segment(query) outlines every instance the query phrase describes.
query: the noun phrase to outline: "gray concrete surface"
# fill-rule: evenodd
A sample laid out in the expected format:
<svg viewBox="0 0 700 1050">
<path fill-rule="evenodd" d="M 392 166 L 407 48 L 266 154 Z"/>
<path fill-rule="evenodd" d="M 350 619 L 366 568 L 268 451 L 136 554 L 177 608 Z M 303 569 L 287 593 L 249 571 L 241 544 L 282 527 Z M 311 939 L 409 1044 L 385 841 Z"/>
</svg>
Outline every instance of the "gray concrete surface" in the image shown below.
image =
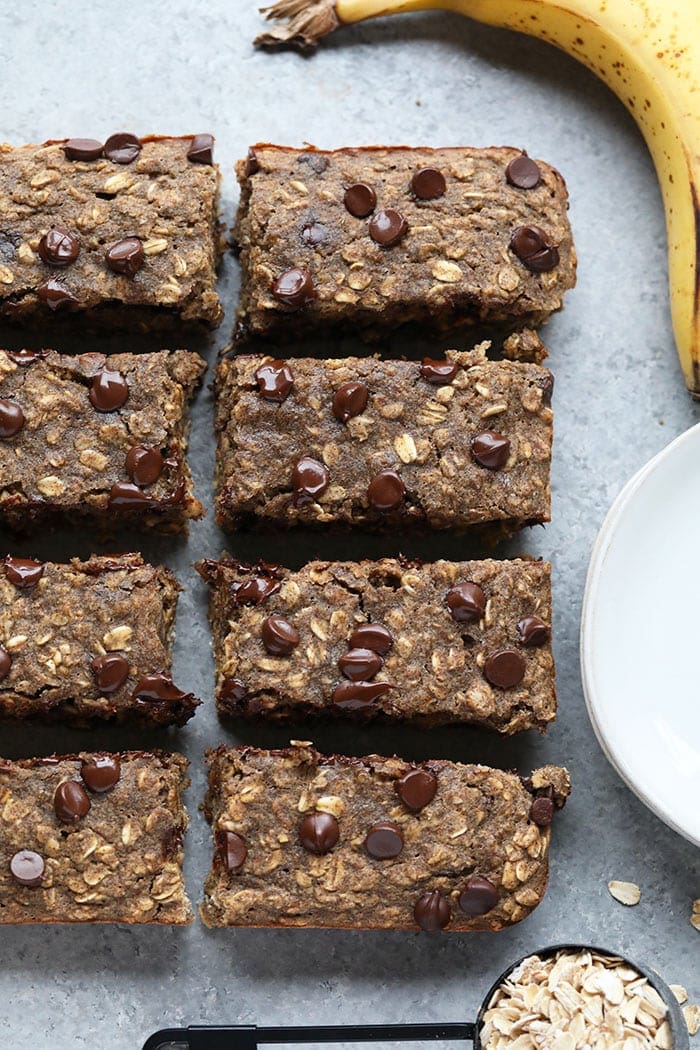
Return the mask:
<svg viewBox="0 0 700 1050">
<path fill-rule="evenodd" d="M 497 935 L 470 936 L 280 931 L 206 931 L 198 922 L 186 930 L 81 927 L 0 928 L 0 1045 L 19 1050 L 60 1050 L 105 1045 L 114 1050 L 137 1050 L 149 1032 L 166 1024 L 216 1022 L 291 1023 L 470 1019 L 493 977 L 515 957 L 547 943 L 587 939 L 627 951 L 700 997 L 700 935 L 689 926 L 690 899 L 700 896 L 699 853 L 650 814 L 619 780 L 597 746 L 585 713 L 577 657 L 580 604 L 589 551 L 603 514 L 624 481 L 668 441 L 700 418 L 684 390 L 673 345 L 668 306 L 662 206 L 652 165 L 631 119 L 608 91 L 573 61 L 541 44 L 442 14 L 406 17 L 345 32 L 311 59 L 255 53 L 249 42 L 260 26 L 254 0 L 121 0 L 1 1 L 0 138 L 17 143 L 65 135 L 104 137 L 116 130 L 183 133 L 210 130 L 217 134 L 228 220 L 236 204 L 232 163 L 255 139 L 329 146 L 369 143 L 518 144 L 555 164 L 568 178 L 580 265 L 580 284 L 545 333 L 556 378 L 556 440 L 553 523 L 511 544 L 503 553 L 525 550 L 553 559 L 560 717 L 546 738 L 500 741 L 469 730 L 426 733 L 324 727 L 313 734 L 320 747 L 360 753 L 368 749 L 488 761 L 524 769 L 545 761 L 564 762 L 574 774 L 574 795 L 555 827 L 551 889 L 543 905 L 521 926 Z M 230 737 L 214 717 L 204 589 L 190 566 L 195 558 L 222 550 L 301 563 L 308 556 L 392 552 L 458 556 L 466 547 L 457 539 L 337 540 L 315 537 L 225 539 L 210 517 L 193 528 L 189 542 L 143 540 L 143 552 L 174 567 L 187 589 L 179 609 L 175 678 L 204 697 L 206 705 L 184 731 L 157 736 L 102 729 L 89 736 L 62 730 L 0 728 L 0 752 L 15 756 L 74 747 L 158 743 L 182 748 L 193 761 L 186 871 L 191 896 L 197 902 L 210 852 L 208 830 L 197 808 L 204 790 L 202 750 Z M 212 436 L 210 395 L 204 389 L 195 408 L 192 455 L 200 497 L 211 504 Z M 16 552 L 61 557 L 98 547 L 88 536 L 65 533 L 13 544 Z M 215 344 L 226 342 L 236 298 L 237 263 L 227 258 L 221 284 L 228 312 Z M 638 881 L 642 904 L 627 910 L 610 898 L 605 885 L 610 878 Z M 250 742 L 283 741 L 285 733 L 255 728 L 245 735 Z"/>
</svg>

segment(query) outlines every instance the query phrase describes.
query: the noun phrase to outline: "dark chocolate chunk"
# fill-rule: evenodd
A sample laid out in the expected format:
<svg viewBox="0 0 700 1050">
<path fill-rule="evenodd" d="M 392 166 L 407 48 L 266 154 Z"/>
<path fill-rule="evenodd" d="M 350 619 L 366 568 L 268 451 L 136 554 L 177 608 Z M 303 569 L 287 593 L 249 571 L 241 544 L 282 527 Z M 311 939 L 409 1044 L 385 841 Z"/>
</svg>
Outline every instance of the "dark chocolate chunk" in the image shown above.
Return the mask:
<svg viewBox="0 0 700 1050">
<path fill-rule="evenodd" d="M 471 440 L 471 448 L 473 457 L 478 464 L 488 469 L 495 470 L 502 468 L 507 462 L 510 452 L 510 440 L 504 435 L 498 432 L 488 430 L 478 434 Z"/>
<path fill-rule="evenodd" d="M 397 507 L 403 502 L 406 490 L 400 475 L 395 471 L 390 469 L 386 469 L 376 474 L 368 487 L 367 494 L 370 505 L 381 511 L 388 511 Z"/>
<path fill-rule="evenodd" d="M 293 387 L 294 379 L 292 370 L 288 362 L 281 360 L 272 360 L 260 366 L 255 373 L 255 379 L 258 385 L 260 394 L 265 400 L 281 403 L 286 399 Z"/>
<path fill-rule="evenodd" d="M 80 250 L 80 243 L 77 236 L 70 231 L 63 227 L 58 226 L 50 229 L 41 238 L 38 247 L 38 254 L 45 263 L 54 267 L 65 267 L 73 263 L 78 257 Z"/>
<path fill-rule="evenodd" d="M 422 362 L 420 370 L 423 378 L 433 385 L 446 385 L 452 382 L 458 371 L 458 367 L 455 363 L 445 360 L 438 360 L 425 357 Z"/>
<path fill-rule="evenodd" d="M 308 457 L 304 457 L 298 461 L 293 470 L 292 477 L 292 484 L 294 492 L 293 502 L 295 506 L 300 506 L 306 503 L 316 501 L 327 489 L 330 476 L 327 467 L 318 461 Z"/>
<path fill-rule="evenodd" d="M 353 648 L 339 658 L 338 665 L 342 674 L 351 681 L 366 681 L 374 677 L 381 669 L 383 665 L 383 658 L 375 651 L 365 648 Z"/>
<path fill-rule="evenodd" d="M 315 297 L 315 293 L 312 276 L 308 270 L 296 267 L 283 273 L 274 280 L 272 287 L 272 293 L 277 300 L 294 310 L 298 310 Z"/>
<path fill-rule="evenodd" d="M 503 689 L 512 688 L 521 682 L 525 674 L 526 664 L 522 654 L 516 649 L 504 648 L 492 653 L 486 660 L 483 668 L 483 672 L 488 681 L 495 687 Z"/>
<path fill-rule="evenodd" d="M 131 163 L 137 159 L 142 149 L 142 144 L 139 138 L 130 133 L 116 133 L 108 138 L 104 145 L 104 156 L 112 162 L 124 165 Z"/>
<path fill-rule="evenodd" d="M 162 474 L 164 463 L 161 451 L 157 447 L 142 445 L 136 445 L 131 448 L 125 457 L 125 469 L 132 481 L 139 486 L 147 486 L 154 483 Z"/>
<path fill-rule="evenodd" d="M 129 395 L 129 386 L 126 378 L 121 372 L 105 367 L 100 368 L 93 378 L 88 396 L 91 403 L 97 411 L 107 413 L 115 411 L 124 405 Z"/>
<path fill-rule="evenodd" d="M 163 673 L 153 673 L 142 676 L 136 686 L 132 695 L 132 699 L 139 702 L 169 702 L 187 699 L 190 695 L 179 689 L 174 683 L 170 675 Z"/>
<path fill-rule="evenodd" d="M 347 188 L 344 195 L 344 203 L 348 212 L 355 217 L 360 218 L 366 217 L 373 211 L 376 206 L 377 200 L 376 193 L 372 187 L 364 183 L 355 183 Z"/>
<path fill-rule="evenodd" d="M 369 391 L 364 383 L 345 383 L 337 389 L 333 397 L 333 415 L 343 423 L 362 414 L 367 406 Z"/>
<path fill-rule="evenodd" d="M 454 620 L 458 622 L 471 623 L 480 621 L 484 614 L 487 602 L 486 595 L 479 585 L 471 581 L 464 581 L 454 585 L 447 593 L 445 599 L 447 605 Z"/>
<path fill-rule="evenodd" d="M 124 507 L 135 507 L 140 506 L 151 501 L 151 497 L 147 494 L 137 485 L 131 482 L 118 482 L 111 486 L 107 504 L 111 507 L 115 506 Z"/>
<path fill-rule="evenodd" d="M 395 783 L 395 790 L 401 800 L 407 808 L 414 812 L 420 811 L 432 801 L 437 791 L 438 783 L 437 777 L 430 770 L 423 768 L 414 768 L 409 770 L 399 779 Z"/>
<path fill-rule="evenodd" d="M 553 799 L 545 796 L 541 796 L 534 799 L 531 805 L 529 814 L 530 820 L 539 826 L 547 826 L 551 824 L 554 816 L 554 803 Z"/>
<path fill-rule="evenodd" d="M 108 792 L 114 788 L 120 779 L 121 763 L 119 755 L 94 754 L 88 759 L 83 760 L 81 767 L 81 776 L 86 786 L 91 792 L 100 794 Z"/>
<path fill-rule="evenodd" d="M 369 233 L 372 239 L 379 245 L 383 247 L 390 247 L 396 245 L 408 231 L 408 223 L 398 210 L 391 209 L 381 210 L 374 215 L 369 224 Z"/>
<path fill-rule="evenodd" d="M 45 568 L 45 563 L 30 559 L 14 557 L 7 555 L 3 562 L 6 576 L 10 583 L 21 590 L 36 586 L 44 574 Z"/>
<path fill-rule="evenodd" d="M 468 880 L 459 897 L 459 906 L 464 913 L 472 917 L 484 915 L 493 909 L 498 904 L 498 893 L 496 887 L 486 878 L 473 874 Z"/>
<path fill-rule="evenodd" d="M 525 647 L 536 647 L 541 646 L 547 643 L 551 636 L 551 629 L 537 616 L 532 615 L 526 617 L 517 623 L 516 629 L 519 641 Z"/>
<path fill-rule="evenodd" d="M 213 161 L 213 157 L 214 137 L 208 133 L 203 133 L 194 136 L 191 141 L 187 154 L 187 159 L 191 162 L 207 165 L 212 165 Z"/>
<path fill-rule="evenodd" d="M 289 655 L 299 643 L 300 639 L 299 633 L 291 623 L 280 615 L 272 613 L 263 623 L 261 630 L 263 643 L 267 652 L 273 655 Z"/>
<path fill-rule="evenodd" d="M 87 815 L 91 806 L 90 800 L 84 787 L 76 781 L 66 781 L 58 785 L 54 795 L 54 808 L 57 819 L 62 823 L 69 824 L 74 824 Z"/>
<path fill-rule="evenodd" d="M 554 376 L 549 372 L 539 381 L 542 391 L 542 401 L 545 406 L 550 406 L 554 388 Z"/>
<path fill-rule="evenodd" d="M 550 271 L 559 264 L 559 253 L 557 247 L 551 244 L 546 234 L 541 228 L 534 226 L 522 226 L 515 229 L 510 240 L 510 249 L 530 272 L 539 273 Z"/>
<path fill-rule="evenodd" d="M 0 681 L 4 680 L 8 675 L 12 665 L 12 656 L 1 643 L 0 646 Z"/>
<path fill-rule="evenodd" d="M 242 867 L 247 857 L 247 846 L 243 838 L 235 832 L 223 829 L 216 832 L 216 839 L 219 856 L 227 871 L 237 871 Z"/>
<path fill-rule="evenodd" d="M 247 154 L 245 165 L 245 175 L 249 177 L 257 173 L 260 169 L 258 160 L 254 150 L 249 147 Z"/>
<path fill-rule="evenodd" d="M 118 653 L 111 652 L 94 658 L 91 663 L 91 668 L 96 685 L 99 691 L 104 694 L 110 694 L 119 690 L 129 676 L 129 664 L 125 657 Z"/>
<path fill-rule="evenodd" d="M 90 161 L 98 159 L 103 155 L 103 144 L 97 140 L 86 138 L 71 138 L 65 142 L 63 147 L 64 153 L 67 159 L 73 161 Z"/>
<path fill-rule="evenodd" d="M 6 351 L 9 357 L 17 364 L 23 366 L 32 364 L 39 360 L 48 356 L 49 350 L 40 350 L 20 349 L 18 350 L 10 350 Z"/>
<path fill-rule="evenodd" d="M 80 301 L 65 286 L 62 282 L 54 278 L 50 278 L 36 288 L 37 297 L 49 307 L 53 311 L 61 309 L 68 309 Z"/>
<path fill-rule="evenodd" d="M 367 709 L 379 698 L 394 688 L 389 682 L 352 681 L 342 681 L 334 690 L 332 701 L 334 706 L 344 711 L 362 711 Z"/>
<path fill-rule="evenodd" d="M 247 578 L 244 582 L 233 587 L 233 594 L 236 604 L 242 605 L 249 604 L 257 606 L 273 594 L 278 592 L 281 586 L 280 582 L 272 577 L 264 576 L 255 576 Z"/>
<path fill-rule="evenodd" d="M 108 268 L 115 273 L 133 277 L 141 267 L 144 261 L 144 252 L 143 243 L 139 237 L 128 237 L 115 242 L 107 251 L 105 257 Z"/>
<path fill-rule="evenodd" d="M 393 646 L 393 637 L 388 629 L 380 623 L 369 622 L 356 627 L 349 639 L 350 648 L 366 648 L 385 656 Z"/>
<path fill-rule="evenodd" d="M 12 438 L 21 431 L 25 423 L 25 418 L 24 413 L 21 407 L 17 402 L 7 399 L 0 399 L 0 438 L 5 439 Z"/>
<path fill-rule="evenodd" d="M 45 866 L 43 858 L 36 851 L 22 850 L 12 856 L 9 866 L 10 872 L 14 880 L 19 884 L 26 887 L 35 888 L 41 885 L 44 876 Z"/>
<path fill-rule="evenodd" d="M 444 176 L 440 170 L 432 167 L 426 167 L 415 172 L 411 181 L 411 188 L 413 193 L 418 199 L 425 200 L 429 200 L 436 199 L 443 196 L 446 191 L 446 181 Z"/>
<path fill-rule="evenodd" d="M 365 847 L 369 855 L 376 859 L 390 859 L 399 855 L 403 849 L 404 839 L 401 828 L 391 820 L 377 821 L 369 829 L 365 841 Z"/>
<path fill-rule="evenodd" d="M 337 819 L 331 814 L 323 812 L 317 812 L 308 815 L 303 819 L 299 827 L 299 838 L 302 845 L 307 851 L 317 855 L 322 855 L 327 853 L 335 846 L 339 839 L 339 825 Z"/>
<path fill-rule="evenodd" d="M 220 688 L 218 696 L 221 700 L 238 702 L 245 698 L 248 691 L 246 686 L 240 679 L 234 678 L 225 678 Z"/>
<path fill-rule="evenodd" d="M 414 917 L 418 926 L 425 931 L 435 931 L 443 929 L 449 924 L 451 917 L 451 909 L 449 901 L 438 889 L 421 894 L 414 907 Z"/>
<path fill-rule="evenodd" d="M 536 187 L 541 181 L 541 173 L 539 168 L 533 160 L 523 153 L 523 154 L 512 159 L 508 164 L 506 168 L 506 178 L 509 183 L 517 188 L 529 190 Z"/>
</svg>

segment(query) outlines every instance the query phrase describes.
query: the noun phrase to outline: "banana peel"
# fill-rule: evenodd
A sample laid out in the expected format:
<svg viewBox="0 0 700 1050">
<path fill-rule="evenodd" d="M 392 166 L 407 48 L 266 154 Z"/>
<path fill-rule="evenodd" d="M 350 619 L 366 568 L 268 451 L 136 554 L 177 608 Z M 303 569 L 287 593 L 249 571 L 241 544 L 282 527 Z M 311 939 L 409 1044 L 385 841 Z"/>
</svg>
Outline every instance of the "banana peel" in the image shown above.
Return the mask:
<svg viewBox="0 0 700 1050">
<path fill-rule="evenodd" d="M 279 24 L 255 40 L 259 46 L 294 46 L 312 50 L 320 39 L 342 26 L 367 19 L 418 10 L 443 9 L 459 13 L 484 23 L 523 32 L 551 43 L 586 65 L 611 88 L 632 114 L 652 154 L 663 197 L 667 229 L 671 310 L 676 344 L 685 382 L 692 396 L 700 401 L 700 0 L 281 0 L 264 10 L 268 19 Z"/>
</svg>

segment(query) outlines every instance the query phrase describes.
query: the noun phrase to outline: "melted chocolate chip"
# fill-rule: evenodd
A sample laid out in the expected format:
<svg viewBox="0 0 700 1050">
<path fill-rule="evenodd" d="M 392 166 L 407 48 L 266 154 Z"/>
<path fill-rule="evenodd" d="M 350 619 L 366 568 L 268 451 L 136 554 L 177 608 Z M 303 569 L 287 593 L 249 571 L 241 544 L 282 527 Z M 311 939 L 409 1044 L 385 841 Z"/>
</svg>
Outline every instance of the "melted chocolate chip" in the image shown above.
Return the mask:
<svg viewBox="0 0 700 1050">
<path fill-rule="evenodd" d="M 436 775 L 426 768 L 411 768 L 402 777 L 395 782 L 396 793 L 407 808 L 414 812 L 420 811 L 432 801 L 437 791 L 438 783 Z"/>
<path fill-rule="evenodd" d="M 484 663 L 483 672 L 487 680 L 494 686 L 501 689 L 506 689 L 514 687 L 522 681 L 526 668 L 526 663 L 521 653 L 514 649 L 505 648 L 496 651 L 489 656 Z"/>
<path fill-rule="evenodd" d="M 523 154 L 512 159 L 507 166 L 505 171 L 507 182 L 517 188 L 529 190 L 536 187 L 541 181 L 541 173 L 539 168 L 535 162 L 525 154 Z"/>
<path fill-rule="evenodd" d="M 472 581 L 464 581 L 454 585 L 447 593 L 445 599 L 453 619 L 458 622 L 469 623 L 477 622 L 482 619 L 486 608 L 487 599 L 481 587 Z"/>
<path fill-rule="evenodd" d="M 257 606 L 273 594 L 279 592 L 282 583 L 271 577 L 255 576 L 247 578 L 242 584 L 233 584 L 233 594 L 236 604 L 243 605 L 248 604 Z"/>
<path fill-rule="evenodd" d="M 430 167 L 426 167 L 414 173 L 411 182 L 411 188 L 413 193 L 418 199 L 425 200 L 429 200 L 436 199 L 443 196 L 446 191 L 446 181 L 444 176 L 440 170 Z"/>
<path fill-rule="evenodd" d="M 264 646 L 267 652 L 273 655 L 289 655 L 299 643 L 300 639 L 299 633 L 291 623 L 278 614 L 271 614 L 262 624 L 261 633 Z"/>
<path fill-rule="evenodd" d="M 234 678 L 225 678 L 219 690 L 218 696 L 221 701 L 228 701 L 239 702 L 245 698 L 248 692 L 247 687 L 240 679 Z"/>
<path fill-rule="evenodd" d="M 315 221 L 305 223 L 301 228 L 300 235 L 303 242 L 307 245 L 312 247 L 324 243 L 329 239 L 327 227 L 321 223 Z"/>
<path fill-rule="evenodd" d="M 127 660 L 121 655 L 117 653 L 108 653 L 92 659 L 91 668 L 97 689 L 104 694 L 110 694 L 119 690 L 129 676 L 129 665 Z"/>
<path fill-rule="evenodd" d="M 471 442 L 471 447 L 473 458 L 479 465 L 491 470 L 501 469 L 507 462 L 510 452 L 510 440 L 504 435 L 495 431 L 485 431 L 476 435 Z"/>
<path fill-rule="evenodd" d="M 103 366 L 94 376 L 88 395 L 91 403 L 97 411 L 107 413 L 115 411 L 124 405 L 129 395 L 129 385 L 126 378 L 121 372 Z"/>
<path fill-rule="evenodd" d="M 80 243 L 76 235 L 64 228 L 59 226 L 49 229 L 39 242 L 38 251 L 39 256 L 45 263 L 54 267 L 65 267 L 73 263 L 78 257 L 80 250 Z"/>
<path fill-rule="evenodd" d="M 379 210 L 373 217 L 369 224 L 369 235 L 379 245 L 383 247 L 390 247 L 396 245 L 408 231 L 408 223 L 401 213 L 394 209 Z"/>
<path fill-rule="evenodd" d="M 327 467 L 318 461 L 308 457 L 302 457 L 294 467 L 292 475 L 292 484 L 294 492 L 293 501 L 295 506 L 301 506 L 307 503 L 316 501 L 327 489 L 330 476 Z"/>
<path fill-rule="evenodd" d="M 539 380 L 539 384 L 542 390 L 542 401 L 545 406 L 550 407 L 554 388 L 554 377 L 551 373 L 547 372 L 547 374 Z"/>
<path fill-rule="evenodd" d="M 435 931 L 443 929 L 449 924 L 451 917 L 451 909 L 449 901 L 438 889 L 421 894 L 414 907 L 414 918 L 418 926 L 425 931 Z"/>
<path fill-rule="evenodd" d="M 474 917 L 481 916 L 492 910 L 498 904 L 498 893 L 496 887 L 486 878 L 473 874 L 468 880 L 459 897 L 459 905 L 462 911 L 469 916 Z"/>
<path fill-rule="evenodd" d="M 385 469 L 377 474 L 371 481 L 367 491 L 367 495 L 370 505 L 379 511 L 388 511 L 396 508 L 403 502 L 406 490 L 400 475 L 396 471 L 389 469 Z"/>
<path fill-rule="evenodd" d="M 108 268 L 115 273 L 130 277 L 134 277 L 143 264 L 145 256 L 142 240 L 137 237 L 127 237 L 116 242 L 106 251 L 105 258 Z"/>
<path fill-rule="evenodd" d="M 394 688 L 389 682 L 350 681 L 345 681 L 338 684 L 333 693 L 332 701 L 335 707 L 345 711 L 362 711 L 368 709 L 378 699 Z"/>
<path fill-rule="evenodd" d="M 541 796 L 534 799 L 531 805 L 529 815 L 530 820 L 539 826 L 547 826 L 551 824 L 554 816 L 554 803 L 553 799 L 545 796 Z"/>
<path fill-rule="evenodd" d="M 44 876 L 45 866 L 43 858 L 36 852 L 29 850 L 21 850 L 13 855 L 10 860 L 9 867 L 11 875 L 18 884 L 26 887 L 35 888 L 41 885 Z"/>
<path fill-rule="evenodd" d="M 5 439 L 12 438 L 21 431 L 25 424 L 25 417 L 21 406 L 14 401 L 6 399 L 0 399 L 0 438 Z"/>
<path fill-rule="evenodd" d="M 47 281 L 37 287 L 36 292 L 38 299 L 43 302 L 53 311 L 69 308 L 79 303 L 79 300 L 67 289 L 63 283 L 54 278 L 49 278 Z"/>
<path fill-rule="evenodd" d="M 355 217 L 360 218 L 366 217 L 373 211 L 376 206 L 377 200 L 376 193 L 372 187 L 364 183 L 355 183 L 347 188 L 344 195 L 344 203 L 348 212 Z"/>
<path fill-rule="evenodd" d="M 0 681 L 4 680 L 8 675 L 12 665 L 12 655 L 6 650 L 4 646 L 0 644 Z"/>
<path fill-rule="evenodd" d="M 365 841 L 365 847 L 369 855 L 376 859 L 390 859 L 399 855 L 403 849 L 404 841 L 403 833 L 398 825 L 391 821 L 377 821 L 369 829 Z"/>
<path fill-rule="evenodd" d="M 538 647 L 547 643 L 551 636 L 551 630 L 539 617 L 532 615 L 526 617 L 517 623 L 516 629 L 519 641 L 525 647 Z"/>
<path fill-rule="evenodd" d="M 14 351 L 10 350 L 6 352 L 11 359 L 18 365 L 25 366 L 35 363 L 35 362 L 48 356 L 49 350 L 37 350 L 21 349 Z"/>
<path fill-rule="evenodd" d="M 385 656 L 393 646 L 393 637 L 388 629 L 380 623 L 369 622 L 358 626 L 350 636 L 349 643 L 350 648 L 366 648 Z"/>
<path fill-rule="evenodd" d="M 265 400 L 281 403 L 285 400 L 291 391 L 294 383 L 294 378 L 291 366 L 284 360 L 273 360 L 262 365 L 255 371 L 255 379 L 258 385 L 260 395 Z"/>
<path fill-rule="evenodd" d="M 363 382 L 348 382 L 340 387 L 334 394 L 333 403 L 333 412 L 337 419 L 344 423 L 362 413 L 366 407 L 369 395 L 369 390 Z"/>
<path fill-rule="evenodd" d="M 8 555 L 3 562 L 6 576 L 9 582 L 19 589 L 26 589 L 36 586 L 44 574 L 45 568 L 45 563 L 29 559 L 12 557 Z"/>
<path fill-rule="evenodd" d="M 292 309 L 297 310 L 313 299 L 316 295 L 311 274 L 307 269 L 296 267 L 283 273 L 274 280 L 272 287 L 272 293 L 277 300 Z"/>
<path fill-rule="evenodd" d="M 135 507 L 140 506 L 151 501 L 151 497 L 135 484 L 131 482 L 117 482 L 111 486 L 107 504 L 111 507 Z"/>
<path fill-rule="evenodd" d="M 89 798 L 83 786 L 75 781 L 66 781 L 58 785 L 54 795 L 54 810 L 57 818 L 61 823 L 74 824 L 87 815 L 91 807 Z"/>
<path fill-rule="evenodd" d="M 304 849 L 316 855 L 322 855 L 327 853 L 335 846 L 339 839 L 339 825 L 337 819 L 331 814 L 323 812 L 308 814 L 302 821 L 299 827 L 299 839 Z"/>
<path fill-rule="evenodd" d="M 163 471 L 164 463 L 161 451 L 157 447 L 142 445 L 136 445 L 131 448 L 125 457 L 125 468 L 128 475 L 134 483 L 140 486 L 148 486 L 159 479 Z"/>
<path fill-rule="evenodd" d="M 252 148 L 248 148 L 244 172 L 247 178 L 257 173 L 260 169 L 259 163 L 255 152 Z"/>
<path fill-rule="evenodd" d="M 172 702 L 186 699 L 191 695 L 184 692 L 175 685 L 170 675 L 163 673 L 155 673 L 142 676 L 136 686 L 132 695 L 132 699 L 138 702 Z"/>
<path fill-rule="evenodd" d="M 121 770 L 121 763 L 119 755 L 95 754 L 88 759 L 83 760 L 81 767 L 81 777 L 88 789 L 94 793 L 101 794 L 111 791 L 119 781 Z"/>
<path fill-rule="evenodd" d="M 510 249 L 523 264 L 526 268 L 535 273 L 549 272 L 559 264 L 559 253 L 557 247 L 550 243 L 546 233 L 538 227 L 532 226 L 522 226 L 515 229 L 510 240 Z"/>
<path fill-rule="evenodd" d="M 383 659 L 379 654 L 372 650 L 365 648 L 353 648 L 338 659 L 338 665 L 341 672 L 346 678 L 353 682 L 366 681 L 374 677 L 383 667 Z"/>
<path fill-rule="evenodd" d="M 187 154 L 187 158 L 190 162 L 208 165 L 212 165 L 213 161 L 213 156 L 214 138 L 211 134 L 203 133 L 194 136 L 191 141 Z"/>
<path fill-rule="evenodd" d="M 445 360 L 435 360 L 427 357 L 423 359 L 420 370 L 422 377 L 430 383 L 434 385 L 446 385 L 451 383 L 457 374 L 458 370 L 458 364 Z"/>
<path fill-rule="evenodd" d="M 116 133 L 108 138 L 104 145 L 103 153 L 106 158 L 112 162 L 124 165 L 129 164 L 137 159 L 142 149 L 142 145 L 140 139 L 131 133 Z"/>
<path fill-rule="evenodd" d="M 244 864 L 248 853 L 247 846 L 244 839 L 236 833 L 228 830 L 218 830 L 216 836 L 217 850 L 222 863 L 227 871 L 238 871 Z"/>
<path fill-rule="evenodd" d="M 73 161 L 92 161 L 100 158 L 103 153 L 103 144 L 97 140 L 86 138 L 73 138 L 66 141 L 63 147 L 64 153 L 67 159 Z"/>
</svg>

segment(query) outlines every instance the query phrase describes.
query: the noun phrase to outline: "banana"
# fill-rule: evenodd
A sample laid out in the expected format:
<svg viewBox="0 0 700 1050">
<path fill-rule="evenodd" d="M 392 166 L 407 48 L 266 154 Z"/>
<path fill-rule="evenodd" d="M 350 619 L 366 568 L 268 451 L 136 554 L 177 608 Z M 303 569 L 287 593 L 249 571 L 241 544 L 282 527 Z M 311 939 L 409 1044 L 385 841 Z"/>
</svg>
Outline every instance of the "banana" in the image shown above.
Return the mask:
<svg viewBox="0 0 700 1050">
<path fill-rule="evenodd" d="M 678 353 L 687 388 L 700 401 L 700 0 L 281 0 L 265 10 L 268 19 L 284 23 L 255 40 L 261 46 L 295 45 L 307 49 L 344 24 L 387 15 L 437 8 L 458 12 L 483 23 L 519 31 L 538 37 L 564 50 L 598 75 L 630 110 L 652 154 L 664 201 L 668 242 L 671 313 Z"/>
</svg>

